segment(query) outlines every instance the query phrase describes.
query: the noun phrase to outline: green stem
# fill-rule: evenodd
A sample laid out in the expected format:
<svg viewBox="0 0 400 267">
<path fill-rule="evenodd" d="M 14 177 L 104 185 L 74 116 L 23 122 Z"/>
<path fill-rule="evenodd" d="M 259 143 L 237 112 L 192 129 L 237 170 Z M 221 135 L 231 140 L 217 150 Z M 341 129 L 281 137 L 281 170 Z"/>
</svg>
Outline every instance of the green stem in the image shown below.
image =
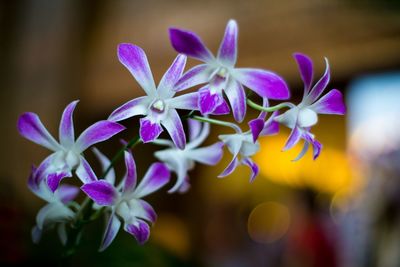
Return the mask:
<svg viewBox="0 0 400 267">
<path fill-rule="evenodd" d="M 240 133 L 241 131 L 241 130 L 236 124 L 220 120 L 208 118 L 209 117 L 204 117 L 196 115 L 191 115 L 190 118 L 201 122 L 205 122 L 213 124 L 222 126 L 229 127 L 235 130 L 235 131 Z"/>
<path fill-rule="evenodd" d="M 292 103 L 288 102 L 284 102 L 279 104 L 275 106 L 269 107 L 264 107 L 257 104 L 251 100 L 249 99 L 246 100 L 246 101 L 248 105 L 249 106 L 257 110 L 267 112 L 272 112 L 286 107 L 288 108 L 292 108 L 296 106 Z"/>
</svg>

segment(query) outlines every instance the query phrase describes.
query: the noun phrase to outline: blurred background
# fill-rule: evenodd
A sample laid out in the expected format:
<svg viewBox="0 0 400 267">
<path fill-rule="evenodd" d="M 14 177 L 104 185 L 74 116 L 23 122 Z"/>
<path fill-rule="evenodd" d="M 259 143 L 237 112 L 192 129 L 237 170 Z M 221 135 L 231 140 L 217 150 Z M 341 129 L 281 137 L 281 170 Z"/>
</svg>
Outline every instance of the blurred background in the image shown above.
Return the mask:
<svg viewBox="0 0 400 267">
<path fill-rule="evenodd" d="M 109 249 L 98 255 L 97 250 L 105 223 L 101 219 L 85 231 L 80 249 L 71 265 L 116 266 L 241 266 L 306 267 L 310 266 L 345 267 L 371 266 L 400 267 L 400 3 L 395 0 L 287 0 L 241 1 L 237 0 L 169 1 L 156 0 L 138 1 L 96 1 L 40 0 L 36 1 L 2 1 L 0 5 L 0 85 L 2 124 L 0 135 L 1 152 L 0 187 L 0 257 L 2 266 L 35 263 L 53 266 L 58 263 L 62 248 L 54 232 L 46 233 L 40 245 L 32 245 L 30 234 L 38 210 L 44 203 L 29 191 L 26 184 L 31 164 L 39 164 L 48 151 L 21 138 L 15 129 L 18 115 L 26 111 L 37 112 L 52 134 L 57 137 L 58 122 L 63 109 L 71 100 L 80 99 L 74 118 L 78 133 L 97 120 L 106 118 L 115 107 L 143 93 L 129 73 L 117 60 L 116 47 L 121 41 L 140 45 L 147 53 L 156 82 L 160 79 L 176 54 L 169 44 L 167 27 L 176 26 L 196 31 L 212 51 L 217 51 L 227 21 L 232 17 L 239 22 L 239 56 L 237 66 L 265 68 L 280 73 L 289 84 L 294 103 L 301 101 L 303 87 L 292 54 L 301 51 L 313 58 L 318 78 L 324 72 L 323 56 L 329 57 L 332 73 L 330 88 L 338 88 L 345 94 L 348 111 L 346 116 L 320 116 L 320 121 L 313 131 L 324 146 L 320 159 L 313 161 L 310 153 L 298 162 L 291 162 L 302 145 L 286 153 L 280 152 L 289 133 L 283 126 L 279 135 L 261 139 L 262 150 L 255 158 L 262 171 L 253 184 L 248 183 L 248 168 L 242 167 L 225 179 L 215 178 L 231 158 L 228 152 L 217 167 L 199 166 L 190 173 L 192 186 L 189 193 L 169 195 L 165 189 L 149 198 L 160 217 L 153 228 L 149 243 L 140 248 L 129 234 L 120 233 Z M 154 147 L 141 145 L 136 148 L 139 173 L 143 173 L 154 158 Z M 98 147 L 111 157 L 120 147 L 116 139 Z M 131 138 L 137 130 L 137 118 L 123 123 L 130 128 L 122 137 Z M 208 142 L 214 142 L 226 129 L 216 128 Z M 258 114 L 249 109 L 248 119 Z M 190 59 L 189 66 L 198 63 Z"/>
</svg>

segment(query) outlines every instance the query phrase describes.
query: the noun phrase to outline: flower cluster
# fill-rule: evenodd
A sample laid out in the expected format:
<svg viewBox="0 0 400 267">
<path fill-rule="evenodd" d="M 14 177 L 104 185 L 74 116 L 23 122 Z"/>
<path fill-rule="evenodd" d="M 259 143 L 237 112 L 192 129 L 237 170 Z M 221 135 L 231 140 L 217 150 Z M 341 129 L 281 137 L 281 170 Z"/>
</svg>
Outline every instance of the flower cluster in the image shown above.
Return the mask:
<svg viewBox="0 0 400 267">
<path fill-rule="evenodd" d="M 75 140 L 73 113 L 78 101 L 74 101 L 67 106 L 62 115 L 59 130 L 59 142 L 48 132 L 35 113 L 23 113 L 18 120 L 18 130 L 22 136 L 52 151 L 37 167 L 33 167 L 27 184 L 32 192 L 48 203 L 37 214 L 37 223 L 32 232 L 33 241 L 38 242 L 43 231 L 56 227 L 63 244 L 76 245 L 77 240 L 70 240 L 69 232 L 81 230 L 82 225 L 102 214 L 107 216 L 108 220 L 100 250 L 107 248 L 112 242 L 122 225 L 124 230 L 135 237 L 139 244 L 146 242 L 150 234 L 150 225 L 155 222 L 157 216 L 155 210 L 144 198 L 170 182 L 171 172 L 177 178 L 169 193 L 185 193 L 190 187 L 189 173 L 197 163 L 214 166 L 222 159 L 224 147 L 232 154 L 232 160 L 218 177 L 224 177 L 232 173 L 240 165 L 247 165 L 251 170 L 250 181 L 256 179 L 259 169 L 251 157 L 260 150 L 259 137 L 278 133 L 280 123 L 292 130 L 283 150 L 291 149 L 303 138 L 304 148 L 295 160 L 302 158 L 311 144 L 314 160 L 320 153 L 322 146 L 311 132 L 311 128 L 318 122 L 318 114 L 345 114 L 345 108 L 340 90 L 333 89 L 321 97 L 330 79 L 329 65 L 326 58 L 326 70 L 322 77 L 313 85 L 314 70 L 311 59 L 300 53 L 294 54 L 304 85 L 304 97 L 298 105 L 286 101 L 271 107 L 270 100 L 287 100 L 290 96 L 287 84 L 278 74 L 263 69 L 235 67 L 237 56 L 238 27 L 236 21 L 230 20 L 227 25 L 216 58 L 194 32 L 175 28 L 169 30 L 172 47 L 179 53 L 156 87 L 146 54 L 141 47 L 126 43 L 118 46 L 118 57 L 144 91 L 144 95 L 129 101 L 114 110 L 107 119 L 97 122 L 90 126 Z M 125 129 L 119 122 L 139 115 L 140 126 L 138 135 L 125 145 L 111 161 L 93 145 L 108 140 Z M 131 149 L 140 142 L 164 147 L 153 154 L 158 161 L 152 164 L 138 183 L 134 155 Z M 207 146 L 202 145 L 209 135 L 212 124 L 224 126 L 233 132 L 219 135 L 219 141 Z M 82 153 L 91 147 L 102 166 L 102 174 L 97 176 Z M 244 131 L 239 125 L 246 117 L 247 105 L 260 111 L 259 117 L 248 120 L 248 130 Z M 117 180 L 114 164 L 123 155 L 125 160 L 126 173 Z M 76 175 L 82 183 L 80 188 L 66 184 L 64 178 Z M 185 71 L 187 57 L 202 61 L 199 65 Z M 231 114 L 235 123 L 210 117 Z M 88 197 L 79 205 L 75 200 L 80 192 Z M 257 104 L 248 97 L 253 93 L 262 101 L 262 105 Z M 165 128 L 170 138 L 164 139 L 158 138 Z M 185 133 L 184 123 L 189 124 Z M 180 115 L 179 110 L 186 110 Z"/>
</svg>

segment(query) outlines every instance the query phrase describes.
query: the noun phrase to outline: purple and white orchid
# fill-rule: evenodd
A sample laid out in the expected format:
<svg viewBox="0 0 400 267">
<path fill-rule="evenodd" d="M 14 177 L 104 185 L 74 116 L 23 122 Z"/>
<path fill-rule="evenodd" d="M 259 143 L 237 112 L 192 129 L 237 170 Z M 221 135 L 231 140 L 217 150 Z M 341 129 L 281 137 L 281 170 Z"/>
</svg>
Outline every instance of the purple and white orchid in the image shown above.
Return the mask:
<svg viewBox="0 0 400 267">
<path fill-rule="evenodd" d="M 187 89 L 197 85 L 207 83 L 206 85 L 199 90 L 199 94 L 198 105 L 202 114 L 209 114 L 214 112 L 218 108 L 224 110 L 229 110 L 226 108 L 220 108 L 226 106 L 222 91 L 224 91 L 229 101 L 232 108 L 235 120 L 239 122 L 243 121 L 246 111 L 246 95 L 243 86 L 247 87 L 261 97 L 278 100 L 289 99 L 289 90 L 284 80 L 278 75 L 272 72 L 260 69 L 248 68 L 235 68 L 237 57 L 237 50 L 238 28 L 235 20 L 230 20 L 226 27 L 225 34 L 219 48 L 218 54 L 216 59 L 195 33 L 188 31 L 175 28 L 170 28 L 170 38 L 172 45 L 177 52 L 199 60 L 205 63 L 194 67 L 185 73 L 177 82 L 175 90 L 179 91 Z"/>
<path fill-rule="evenodd" d="M 249 121 L 250 131 L 244 132 L 237 130 L 236 134 L 220 135 L 219 138 L 221 139 L 233 156 L 232 160 L 225 169 L 218 177 L 221 178 L 230 174 L 241 164 L 247 165 L 251 170 L 250 182 L 254 181 L 259 171 L 257 164 L 250 158 L 259 151 L 260 145 L 257 139 L 260 136 L 277 134 L 279 130 L 279 125 L 273 119 L 276 114 L 275 113 L 269 117 L 267 121 L 265 121 L 266 114 L 262 112 L 257 119 L 255 119 L 250 122 Z"/>
<path fill-rule="evenodd" d="M 144 143 L 150 142 L 156 139 L 163 130 L 161 125 L 165 127 L 177 147 L 183 149 L 186 143 L 185 135 L 181 120 L 176 109 L 197 110 L 198 93 L 190 93 L 175 97 L 176 92 L 174 86 L 181 76 L 183 72 L 186 62 L 186 56 L 179 54 L 162 78 L 157 88 L 156 88 L 145 52 L 139 47 L 132 44 L 120 44 L 118 50 L 118 56 L 120 61 L 132 74 L 147 95 L 129 101 L 118 108 L 110 115 L 109 120 L 114 121 L 118 121 L 139 115 L 145 115 L 145 117 L 140 119 L 140 137 Z"/>
<path fill-rule="evenodd" d="M 142 199 L 144 197 L 156 191 L 167 183 L 170 178 L 170 173 L 167 167 L 161 163 L 153 163 L 139 184 L 137 185 L 136 165 L 131 152 L 124 151 L 127 172 L 124 178 L 117 187 L 111 182 L 116 178 L 111 175 L 107 179 L 98 180 L 92 171 L 91 175 L 95 177 L 96 181 L 90 182 L 85 184 L 81 188 L 97 205 L 109 207 L 111 212 L 102 242 L 100 249 L 101 252 L 110 245 L 116 236 L 121 226 L 124 221 L 124 230 L 134 236 L 140 245 L 144 243 L 148 240 L 150 234 L 149 223 L 154 223 L 157 216 L 154 210 L 150 204 Z M 101 163 L 107 163 L 107 159 L 99 154 L 102 159 Z"/>
<path fill-rule="evenodd" d="M 117 123 L 105 120 L 97 122 L 89 127 L 75 140 L 73 121 L 73 113 L 78 101 L 72 101 L 65 109 L 62 116 L 59 128 L 59 136 L 60 142 L 58 143 L 43 125 L 37 114 L 29 112 L 22 114 L 19 118 L 17 126 L 20 134 L 27 139 L 47 148 L 54 152 L 49 156 L 40 164 L 39 169 L 44 170 L 40 173 L 44 176 L 38 179 L 46 179 L 49 188 L 54 192 L 63 178 L 72 176 L 72 171 L 75 170 L 76 175 L 80 178 L 83 183 L 89 182 L 87 172 L 90 167 L 89 164 L 82 155 L 82 152 L 92 145 L 107 140 L 126 128 Z"/>
<path fill-rule="evenodd" d="M 313 147 L 313 158 L 315 159 L 319 156 L 322 146 L 322 144 L 316 140 L 314 135 L 310 131 L 311 127 L 315 125 L 318 121 L 318 114 L 329 114 L 344 115 L 346 111 L 346 108 L 343 101 L 342 93 L 337 89 L 333 89 L 320 98 L 329 83 L 330 77 L 329 61 L 325 57 L 326 67 L 325 72 L 318 82 L 312 87 L 314 73 L 312 60 L 304 54 L 296 53 L 294 57 L 298 65 L 299 69 L 304 85 L 304 92 L 302 102 L 296 106 L 294 105 L 288 110 L 274 119 L 278 122 L 285 125 L 292 130 L 283 150 L 287 150 L 295 146 L 302 138 L 304 141 L 304 145 L 302 150 L 298 156 L 293 160 L 296 161 L 303 157 L 311 144 Z"/>
<path fill-rule="evenodd" d="M 189 178 L 187 173 L 195 167 L 195 162 L 197 162 L 208 165 L 216 165 L 222 157 L 223 153 L 223 142 L 218 142 L 212 145 L 204 147 L 199 147 L 205 140 L 208 136 L 210 131 L 210 127 L 209 123 L 202 123 L 196 120 L 188 119 L 189 129 L 189 141 L 186 146 L 185 149 L 181 150 L 177 148 L 168 140 L 156 140 L 154 143 L 161 145 L 166 145 L 171 148 L 155 152 L 155 155 L 158 159 L 166 164 L 170 170 L 175 172 L 177 176 L 177 180 L 175 184 L 168 192 L 171 193 L 178 191 L 182 193 L 186 192 L 190 187 Z"/>
<path fill-rule="evenodd" d="M 36 219 L 36 226 L 33 227 L 32 232 L 32 238 L 35 244 L 40 241 L 43 231 L 56 226 L 60 240 L 65 245 L 67 241 L 67 236 L 65 226 L 65 224 L 73 219 L 76 213 L 66 205 L 75 198 L 79 192 L 79 188 L 74 186 L 64 184 L 58 187 L 54 192 L 50 189 L 45 181 L 41 178 L 46 170 L 43 166 L 38 168 L 32 167 L 31 175 L 28 180 L 28 186 L 31 191 L 40 198 L 48 202 L 38 213 Z"/>
</svg>

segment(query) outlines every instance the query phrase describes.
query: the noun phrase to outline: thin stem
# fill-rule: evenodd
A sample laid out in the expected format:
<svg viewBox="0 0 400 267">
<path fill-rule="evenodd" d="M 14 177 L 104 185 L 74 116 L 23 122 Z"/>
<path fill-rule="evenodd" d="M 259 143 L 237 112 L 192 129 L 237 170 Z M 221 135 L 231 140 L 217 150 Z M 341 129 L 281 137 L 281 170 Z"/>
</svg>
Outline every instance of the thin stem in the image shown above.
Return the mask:
<svg viewBox="0 0 400 267">
<path fill-rule="evenodd" d="M 296 106 L 292 103 L 288 102 L 284 102 L 279 104 L 275 106 L 269 107 L 264 107 L 257 104 L 251 100 L 249 99 L 246 100 L 246 101 L 249 106 L 257 110 L 267 112 L 272 112 L 286 107 L 291 108 L 295 107 Z"/>
<path fill-rule="evenodd" d="M 229 127 L 235 130 L 235 131 L 240 133 L 241 131 L 241 130 L 236 124 L 220 120 L 214 119 L 209 118 L 196 115 L 191 115 L 190 118 L 201 122 L 205 122 L 213 124 L 222 126 Z"/>
</svg>

